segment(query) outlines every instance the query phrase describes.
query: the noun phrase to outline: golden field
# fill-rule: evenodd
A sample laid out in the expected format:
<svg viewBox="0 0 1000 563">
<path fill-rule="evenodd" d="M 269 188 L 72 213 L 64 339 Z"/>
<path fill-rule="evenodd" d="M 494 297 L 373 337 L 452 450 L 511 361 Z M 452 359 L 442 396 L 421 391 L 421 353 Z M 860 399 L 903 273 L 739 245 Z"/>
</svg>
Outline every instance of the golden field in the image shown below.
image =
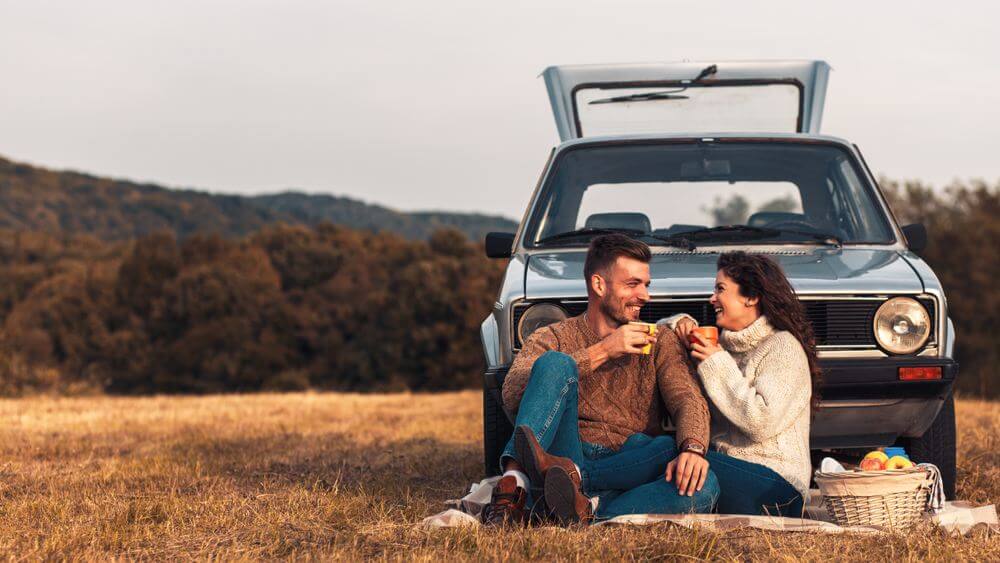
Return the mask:
<svg viewBox="0 0 1000 563">
<path fill-rule="evenodd" d="M 9 559 L 167 559 L 184 558 L 259 559 L 263 558 L 432 560 L 443 559 L 592 559 L 851 560 L 882 561 L 1000 559 L 1000 538 L 985 531 L 954 539 L 928 527 L 907 535 L 852 537 L 773 533 L 748 530 L 719 534 L 666 526 L 569 530 L 542 528 L 510 532 L 470 529 L 426 531 L 413 526 L 423 517 L 442 509 L 441 501 L 463 495 L 468 484 L 482 477 L 480 392 L 374 395 L 297 393 L 232 396 L 124 398 L 34 398 L 0 401 L 0 550 Z M 959 423 L 959 497 L 983 503 L 1000 503 L 1000 403 L 960 399 L 957 408 Z"/>
</svg>

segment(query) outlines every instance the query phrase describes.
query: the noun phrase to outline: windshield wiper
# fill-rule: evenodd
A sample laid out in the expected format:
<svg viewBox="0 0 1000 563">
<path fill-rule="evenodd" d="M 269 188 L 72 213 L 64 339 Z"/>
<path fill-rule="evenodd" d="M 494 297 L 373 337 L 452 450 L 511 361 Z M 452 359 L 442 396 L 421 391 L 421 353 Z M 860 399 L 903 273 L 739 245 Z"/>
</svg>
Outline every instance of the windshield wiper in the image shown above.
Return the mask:
<svg viewBox="0 0 1000 563">
<path fill-rule="evenodd" d="M 678 94 L 688 89 L 691 84 L 697 83 L 706 78 L 713 75 L 717 72 L 717 65 L 713 64 L 705 68 L 692 80 L 681 80 L 682 87 L 676 89 L 644 93 L 639 93 L 590 101 L 588 105 L 637 101 L 670 100 L 688 99 L 689 96 Z"/>
<path fill-rule="evenodd" d="M 730 240 L 742 238 L 757 238 L 755 239 L 778 237 L 784 234 L 790 234 L 804 236 L 831 246 L 842 247 L 842 241 L 839 237 L 829 234 L 795 230 L 763 227 L 756 227 L 745 225 L 730 225 L 683 232 L 660 238 L 670 240 L 685 240 L 685 241 L 716 238 L 726 240 Z"/>
<path fill-rule="evenodd" d="M 663 238 L 670 240 L 685 239 L 694 240 L 701 239 L 741 237 L 748 235 L 759 237 L 778 236 L 781 231 L 774 229 L 741 225 L 728 225 L 716 227 L 699 229 L 677 233 Z"/>
<path fill-rule="evenodd" d="M 688 239 L 683 236 L 684 232 L 677 235 L 665 236 L 653 234 L 646 234 L 646 236 L 659 242 L 666 246 L 681 248 L 691 251 L 696 250 L 696 245 Z"/>
<path fill-rule="evenodd" d="M 835 235 L 823 233 L 806 231 L 783 229 L 776 229 L 782 234 L 791 234 L 805 236 L 822 243 L 840 248 L 843 246 L 843 241 Z"/>
<path fill-rule="evenodd" d="M 555 234 L 536 241 L 536 244 L 543 244 L 560 240 L 592 236 L 594 235 L 618 233 L 633 236 L 640 236 L 649 234 L 644 231 L 636 229 L 622 228 L 609 228 L 583 227 L 585 228 Z"/>
</svg>

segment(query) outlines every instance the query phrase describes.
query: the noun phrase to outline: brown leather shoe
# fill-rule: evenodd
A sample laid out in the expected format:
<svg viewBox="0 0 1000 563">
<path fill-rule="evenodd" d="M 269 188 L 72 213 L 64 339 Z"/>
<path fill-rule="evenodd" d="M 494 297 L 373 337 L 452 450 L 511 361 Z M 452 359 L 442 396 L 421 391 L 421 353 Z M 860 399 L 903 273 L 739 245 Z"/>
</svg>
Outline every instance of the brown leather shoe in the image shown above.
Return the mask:
<svg viewBox="0 0 1000 563">
<path fill-rule="evenodd" d="M 525 489 L 517 485 L 516 479 L 511 475 L 500 479 L 494 487 L 490 503 L 483 507 L 480 517 L 482 524 L 486 526 L 499 527 L 514 526 L 521 527 L 526 525 L 528 518 L 528 514 L 525 508 L 527 495 Z"/>
<path fill-rule="evenodd" d="M 531 493 L 533 498 L 539 500 L 543 499 L 545 476 L 548 470 L 554 467 L 559 467 L 565 470 L 569 475 L 574 476 L 578 484 L 582 479 L 575 465 L 571 459 L 547 453 L 540 444 L 531 428 L 526 425 L 520 425 L 515 429 L 514 438 L 515 457 L 523 468 L 530 482 Z"/>
<path fill-rule="evenodd" d="M 593 511 L 590 499 L 581 492 L 579 474 L 575 472 L 570 473 L 560 466 L 549 468 L 545 475 L 544 494 L 549 515 L 562 525 L 581 524 L 589 524 L 593 519 Z"/>
</svg>

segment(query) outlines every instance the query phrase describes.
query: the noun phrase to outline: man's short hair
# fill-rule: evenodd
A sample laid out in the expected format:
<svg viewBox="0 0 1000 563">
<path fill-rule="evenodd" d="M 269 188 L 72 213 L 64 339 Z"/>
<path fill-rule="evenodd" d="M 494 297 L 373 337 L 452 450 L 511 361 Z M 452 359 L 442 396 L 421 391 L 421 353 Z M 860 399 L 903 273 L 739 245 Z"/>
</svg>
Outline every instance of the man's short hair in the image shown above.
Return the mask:
<svg viewBox="0 0 1000 563">
<path fill-rule="evenodd" d="M 584 275 L 589 291 L 591 276 L 596 273 L 606 273 L 619 257 L 628 257 L 646 263 L 651 262 L 651 253 L 647 244 L 624 235 L 615 233 L 595 237 L 590 243 L 584 266 Z"/>
</svg>

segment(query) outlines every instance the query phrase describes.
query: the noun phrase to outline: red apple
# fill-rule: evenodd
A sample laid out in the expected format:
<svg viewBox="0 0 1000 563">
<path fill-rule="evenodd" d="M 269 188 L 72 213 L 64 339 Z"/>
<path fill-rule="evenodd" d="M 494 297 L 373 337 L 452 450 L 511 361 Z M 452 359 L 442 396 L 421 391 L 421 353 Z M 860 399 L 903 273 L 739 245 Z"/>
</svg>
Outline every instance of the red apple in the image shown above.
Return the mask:
<svg viewBox="0 0 1000 563">
<path fill-rule="evenodd" d="M 880 459 L 876 458 L 863 459 L 859 466 L 861 470 L 870 471 L 882 470 L 886 468 L 883 463 Z"/>
</svg>

